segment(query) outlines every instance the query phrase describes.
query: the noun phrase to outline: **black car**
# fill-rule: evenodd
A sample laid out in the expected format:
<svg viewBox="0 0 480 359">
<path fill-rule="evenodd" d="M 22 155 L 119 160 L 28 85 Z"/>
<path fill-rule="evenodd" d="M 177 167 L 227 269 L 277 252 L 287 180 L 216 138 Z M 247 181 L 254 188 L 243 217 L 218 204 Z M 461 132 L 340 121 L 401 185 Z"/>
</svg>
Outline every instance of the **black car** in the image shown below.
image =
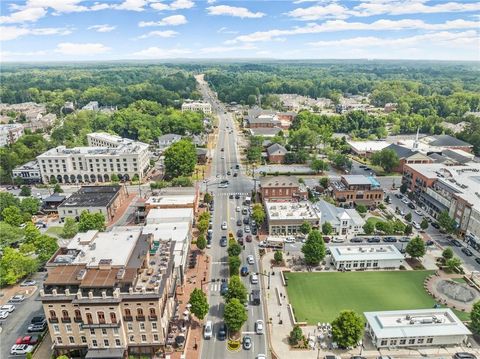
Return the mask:
<svg viewBox="0 0 480 359">
<path fill-rule="evenodd" d="M 456 239 L 452 239 L 451 241 L 451 245 L 452 244 L 457 247 L 461 247 L 461 243 L 457 240 Z"/>
<path fill-rule="evenodd" d="M 469 249 L 464 247 L 464 248 L 461 249 L 461 250 L 466 256 L 470 256 L 469 257 L 473 255 L 473 254 Z"/>
<path fill-rule="evenodd" d="M 239 219 L 236 221 L 236 225 L 238 226 L 242 226 L 242 221 L 243 220 Z"/>
<path fill-rule="evenodd" d="M 240 167 L 239 163 L 238 165 L 237 163 L 235 166 L 236 169 L 239 169 Z"/>
<path fill-rule="evenodd" d="M 399 199 L 402 199 L 403 197 L 404 196 L 400 193 L 396 193 L 395 196 L 396 197 Z"/>
<path fill-rule="evenodd" d="M 221 285 L 220 289 L 220 293 L 222 296 L 226 294 L 228 291 L 228 284 L 225 282 L 224 281 Z"/>
<path fill-rule="evenodd" d="M 384 242 L 389 243 L 393 243 L 397 242 L 397 239 L 394 237 L 385 237 L 383 240 Z"/>
<path fill-rule="evenodd" d="M 43 332 L 47 327 L 47 322 L 45 317 L 43 316 L 36 316 L 32 318 L 27 330 L 29 333 L 32 332 Z"/>
<path fill-rule="evenodd" d="M 412 209 L 415 209 L 416 208 L 414 204 L 411 202 L 409 204 L 408 202 L 408 207 Z"/>
<path fill-rule="evenodd" d="M 432 222 L 431 225 L 433 227 L 437 229 L 440 229 L 440 225 L 436 222 Z"/>
<path fill-rule="evenodd" d="M 230 194 L 229 197 L 229 199 L 233 199 L 234 198 L 233 194 Z"/>
<path fill-rule="evenodd" d="M 220 240 L 220 246 L 222 247 L 226 247 L 227 245 L 227 240 L 226 236 L 222 236 Z"/>
<path fill-rule="evenodd" d="M 250 224 L 249 223 L 249 218 L 248 217 L 244 217 L 243 219 L 243 223 L 246 225 Z"/>
<path fill-rule="evenodd" d="M 359 237 L 355 237 L 351 239 L 350 242 L 355 243 L 359 243 L 363 242 L 363 239 Z"/>
<path fill-rule="evenodd" d="M 256 226 L 252 226 L 251 231 L 251 232 L 253 235 L 257 235 L 257 230 Z"/>
<path fill-rule="evenodd" d="M 380 237 L 370 237 L 372 238 L 368 238 L 367 241 L 369 243 L 379 243 L 381 241 Z"/>
<path fill-rule="evenodd" d="M 238 175 L 238 173 L 236 172 L 234 172 L 233 177 L 237 177 Z"/>
<path fill-rule="evenodd" d="M 237 193 L 235 196 L 235 199 L 239 199 L 240 197 L 239 193 L 238 195 Z"/>
<path fill-rule="evenodd" d="M 244 245 L 244 241 L 243 237 L 239 237 L 237 241 L 239 245 L 243 246 Z"/>
<path fill-rule="evenodd" d="M 477 357 L 473 354 L 466 352 L 458 352 L 454 354 L 453 359 L 477 359 Z"/>
<path fill-rule="evenodd" d="M 225 324 L 223 323 L 221 323 L 218 329 L 217 338 L 218 340 L 223 341 L 226 339 L 227 332 L 227 328 Z"/>
<path fill-rule="evenodd" d="M 475 260 L 476 263 L 479 264 L 480 264 L 480 258 L 478 257 L 476 257 Z"/>
<path fill-rule="evenodd" d="M 236 235 L 237 233 L 237 237 L 243 237 L 243 232 L 240 228 L 238 231 L 237 229 Z"/>
</svg>

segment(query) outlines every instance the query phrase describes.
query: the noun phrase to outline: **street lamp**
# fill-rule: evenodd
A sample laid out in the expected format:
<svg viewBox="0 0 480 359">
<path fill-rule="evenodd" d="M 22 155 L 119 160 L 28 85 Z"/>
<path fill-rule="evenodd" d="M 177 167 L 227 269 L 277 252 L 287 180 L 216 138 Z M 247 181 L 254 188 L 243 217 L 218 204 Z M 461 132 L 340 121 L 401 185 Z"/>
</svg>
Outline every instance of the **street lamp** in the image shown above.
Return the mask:
<svg viewBox="0 0 480 359">
<path fill-rule="evenodd" d="M 268 284 L 267 289 L 270 289 L 270 277 L 271 275 L 269 271 L 268 274 L 258 272 L 255 274 L 260 275 L 262 275 L 266 277 L 268 277 Z"/>
</svg>

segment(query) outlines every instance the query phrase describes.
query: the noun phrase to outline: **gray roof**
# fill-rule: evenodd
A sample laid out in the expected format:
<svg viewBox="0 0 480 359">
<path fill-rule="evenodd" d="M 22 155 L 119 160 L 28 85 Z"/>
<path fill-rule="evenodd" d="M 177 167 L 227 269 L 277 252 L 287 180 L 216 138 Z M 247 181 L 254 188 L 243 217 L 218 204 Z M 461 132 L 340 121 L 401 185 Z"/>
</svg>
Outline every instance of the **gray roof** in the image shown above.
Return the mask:
<svg viewBox="0 0 480 359">
<path fill-rule="evenodd" d="M 400 159 L 403 158 L 407 158 L 413 155 L 418 152 L 413 151 L 408 148 L 396 144 L 392 144 L 388 146 L 384 149 L 389 149 L 394 151 Z"/>
<path fill-rule="evenodd" d="M 198 147 L 197 146 L 196 151 L 197 156 L 200 155 L 207 155 L 208 150 L 206 148 L 202 148 Z"/>
<path fill-rule="evenodd" d="M 449 135 L 434 135 L 428 137 L 434 139 L 428 143 L 433 146 L 446 147 L 457 147 L 455 146 L 463 147 L 471 147 L 472 145 L 466 142 Z"/>
<path fill-rule="evenodd" d="M 453 151 L 449 149 L 446 149 L 442 151 L 442 155 L 454 160 L 459 163 L 462 164 L 463 164 L 467 163 L 471 161 L 471 158 L 467 156 L 463 156 L 462 154 L 457 152 L 458 151 Z"/>
<path fill-rule="evenodd" d="M 115 199 L 119 192 L 121 188 L 118 184 L 117 186 L 84 186 L 80 188 L 77 192 L 73 194 L 58 207 L 106 207 Z"/>
<path fill-rule="evenodd" d="M 433 153 L 427 156 L 432 159 L 435 163 L 442 163 L 449 162 L 450 160 L 449 158 L 441 155 L 437 153 Z"/>
<path fill-rule="evenodd" d="M 158 137 L 158 142 L 170 142 L 174 140 L 179 140 L 183 137 L 181 135 L 175 134 L 166 134 Z"/>
<path fill-rule="evenodd" d="M 277 127 L 272 127 L 268 128 L 250 128 L 250 131 L 252 135 L 257 136 L 274 136 L 278 134 L 281 130 L 281 128 Z"/>
<path fill-rule="evenodd" d="M 65 195 L 61 195 L 57 193 L 55 193 L 44 199 L 43 198 L 43 202 L 60 202 L 64 201 L 66 197 Z"/>
<path fill-rule="evenodd" d="M 281 154 L 283 155 L 287 153 L 288 152 L 285 147 L 277 143 L 275 143 L 273 144 L 267 148 L 267 153 L 270 155 Z"/>
<path fill-rule="evenodd" d="M 260 180 L 260 185 L 262 188 L 269 187 L 298 187 L 299 183 L 296 177 L 288 176 L 276 176 L 272 177 L 262 177 Z"/>
<path fill-rule="evenodd" d="M 107 348 L 103 349 L 88 349 L 88 351 L 85 357 L 85 359 L 119 359 L 124 358 L 124 355 L 125 349 L 121 348 Z"/>
<path fill-rule="evenodd" d="M 350 185 L 371 185 L 372 183 L 367 176 L 361 175 L 346 175 L 342 176 L 347 182 Z"/>
</svg>

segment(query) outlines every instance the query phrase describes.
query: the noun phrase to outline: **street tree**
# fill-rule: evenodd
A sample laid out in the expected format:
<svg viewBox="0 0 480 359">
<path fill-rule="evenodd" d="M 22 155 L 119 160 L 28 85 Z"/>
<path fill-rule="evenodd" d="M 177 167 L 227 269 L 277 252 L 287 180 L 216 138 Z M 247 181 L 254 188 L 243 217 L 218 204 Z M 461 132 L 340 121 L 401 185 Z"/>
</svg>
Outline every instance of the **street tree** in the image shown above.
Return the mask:
<svg viewBox="0 0 480 359">
<path fill-rule="evenodd" d="M 242 250 L 242 248 L 239 244 L 235 242 L 228 246 L 227 252 L 229 256 L 239 256 Z"/>
<path fill-rule="evenodd" d="M 205 211 L 201 213 L 198 218 L 199 222 L 201 220 L 206 220 L 207 222 L 211 219 L 211 215 L 210 212 L 206 211 Z"/>
<path fill-rule="evenodd" d="M 319 183 L 324 189 L 328 188 L 329 184 L 329 178 L 327 177 L 323 177 L 319 180 Z"/>
<path fill-rule="evenodd" d="M 448 211 L 443 211 L 437 216 L 437 221 L 439 225 L 444 231 L 448 233 L 452 233 L 455 231 L 456 227 L 456 223 L 454 219 L 450 217 Z"/>
<path fill-rule="evenodd" d="M 232 275 L 229 280 L 227 293 L 225 294 L 225 298 L 227 302 L 235 298 L 237 299 L 243 304 L 247 301 L 247 297 L 248 295 L 247 290 L 245 286 L 238 275 Z"/>
<path fill-rule="evenodd" d="M 17 243 L 21 240 L 24 235 L 24 230 L 18 227 L 9 224 L 1 220 L 0 225 L 0 251 L 5 247 L 11 247 L 13 243 Z"/>
<path fill-rule="evenodd" d="M 357 212 L 361 214 L 365 214 L 367 211 L 367 207 L 365 205 L 361 204 L 357 204 L 355 208 Z"/>
<path fill-rule="evenodd" d="M 38 266 L 38 261 L 34 258 L 24 255 L 15 249 L 7 247 L 3 249 L 3 254 L 0 260 L 0 286 L 9 285 L 13 285 L 20 279 L 28 275 L 33 273 L 37 270 Z"/>
<path fill-rule="evenodd" d="M 36 249 L 35 252 L 37 256 L 38 261 L 42 264 L 49 260 L 51 257 L 57 250 L 59 248 L 56 239 L 47 235 L 42 235 L 33 243 Z"/>
<path fill-rule="evenodd" d="M 246 321 L 247 319 L 247 314 L 245 310 L 244 306 L 237 298 L 233 298 L 233 299 L 227 302 L 225 306 L 224 313 L 224 320 L 227 327 L 231 332 L 238 332 Z"/>
<path fill-rule="evenodd" d="M 63 229 L 61 235 L 62 238 L 67 238 L 65 239 L 73 238 L 78 232 L 78 225 L 76 221 L 74 219 L 70 218 L 66 218 L 65 221 Z"/>
<path fill-rule="evenodd" d="M 296 325 L 295 325 L 289 335 L 289 336 L 288 340 L 290 345 L 294 346 L 298 344 L 304 337 L 303 332 L 300 326 Z"/>
<path fill-rule="evenodd" d="M 399 163 L 399 158 L 395 151 L 391 149 L 385 148 L 380 151 L 372 154 L 371 158 L 371 162 L 375 165 L 382 167 L 385 172 L 390 173 L 394 168 L 398 167 Z"/>
<path fill-rule="evenodd" d="M 209 220 L 205 218 L 201 218 L 197 223 L 197 227 L 198 231 L 202 234 L 206 232 L 209 226 Z"/>
<path fill-rule="evenodd" d="M 202 234 L 201 234 L 197 237 L 196 244 L 197 248 L 202 251 L 206 248 L 207 244 L 207 242 L 205 236 Z"/>
<path fill-rule="evenodd" d="M 409 225 L 406 225 L 404 230 L 404 234 L 407 236 L 411 235 L 413 231 L 413 229 L 412 225 L 408 224 Z"/>
<path fill-rule="evenodd" d="M 24 224 L 24 217 L 21 212 L 19 208 L 14 206 L 11 206 L 4 209 L 3 209 L 2 213 L 2 217 L 5 222 L 13 226 L 19 227 L 23 222 Z"/>
<path fill-rule="evenodd" d="M 333 227 L 330 222 L 324 222 L 322 225 L 322 232 L 323 234 L 328 236 L 329 235 L 332 233 L 333 233 Z"/>
<path fill-rule="evenodd" d="M 368 235 L 373 234 L 375 230 L 375 226 L 373 222 L 367 220 L 363 226 L 364 233 Z"/>
<path fill-rule="evenodd" d="M 56 183 L 54 186 L 53 191 L 55 193 L 62 193 L 64 192 L 60 185 L 61 184 Z"/>
<path fill-rule="evenodd" d="M 20 194 L 18 195 L 26 197 L 31 196 L 32 192 L 30 187 L 28 186 L 22 186 L 21 189 Z"/>
<path fill-rule="evenodd" d="M 189 304 L 191 305 L 190 310 L 192 314 L 200 320 L 203 320 L 209 310 L 209 306 L 206 294 L 201 289 L 195 288 L 190 295 Z"/>
<path fill-rule="evenodd" d="M 304 255 L 305 261 L 307 265 L 318 265 L 325 256 L 326 250 L 322 235 L 318 230 L 312 230 L 308 236 L 307 240 L 302 246 L 301 250 Z"/>
<path fill-rule="evenodd" d="M 204 202 L 210 204 L 213 199 L 212 195 L 208 192 L 207 191 L 204 195 Z"/>
<path fill-rule="evenodd" d="M 39 199 L 31 197 L 25 197 L 20 203 L 20 210 L 25 213 L 27 213 L 31 215 L 36 214 L 39 210 L 41 205 L 41 201 Z"/>
<path fill-rule="evenodd" d="M 309 222 L 305 221 L 304 221 L 300 227 L 300 231 L 305 235 L 306 235 L 310 232 L 312 228 Z"/>
<path fill-rule="evenodd" d="M 429 223 L 427 219 L 425 218 L 423 218 L 421 224 L 420 222 L 420 226 L 422 230 L 426 230 L 429 226 Z"/>
<path fill-rule="evenodd" d="M 229 271 L 230 275 L 238 275 L 241 263 L 239 256 L 230 256 L 228 257 Z"/>
<path fill-rule="evenodd" d="M 80 216 L 79 222 L 78 224 L 78 228 L 80 232 L 85 232 L 89 230 L 94 230 L 103 231 L 106 227 L 105 222 L 105 218 L 103 214 L 98 212 L 96 213 L 90 213 L 87 211 L 83 211 Z"/>
<path fill-rule="evenodd" d="M 449 247 L 448 247 L 444 249 L 442 253 L 442 257 L 445 261 L 445 262 L 450 259 L 453 258 L 454 254 L 453 250 Z"/>
<path fill-rule="evenodd" d="M 408 243 L 405 249 L 406 252 L 410 257 L 415 258 L 420 258 L 424 256 L 426 252 L 426 248 L 425 243 L 421 237 L 417 236 L 408 242 Z"/>
<path fill-rule="evenodd" d="M 458 268 L 460 268 L 462 264 L 462 261 L 457 257 L 452 257 L 446 261 L 446 265 L 448 269 L 452 272 L 456 272 Z"/>
<path fill-rule="evenodd" d="M 402 183 L 402 184 L 399 189 L 402 194 L 405 194 L 407 191 L 408 187 L 407 183 Z"/>
<path fill-rule="evenodd" d="M 332 336 L 334 341 L 342 348 L 355 347 L 359 341 L 363 337 L 364 329 L 364 321 L 362 317 L 354 311 L 350 310 L 345 310 L 340 312 L 339 316 L 332 322 Z"/>
<path fill-rule="evenodd" d="M 282 252 L 277 250 L 276 252 L 275 250 L 274 257 L 274 262 L 277 264 L 279 264 L 283 262 L 283 254 Z"/>
<path fill-rule="evenodd" d="M 480 301 L 477 301 L 473 306 L 470 314 L 471 322 L 470 327 L 476 334 L 480 334 Z"/>
<path fill-rule="evenodd" d="M 175 178 L 181 176 L 190 176 L 193 174 L 197 160 L 196 150 L 195 147 L 191 141 L 187 139 L 183 139 L 171 145 L 164 153 L 164 161 L 165 171 L 167 178 Z"/>
<path fill-rule="evenodd" d="M 317 159 L 313 159 L 310 166 L 312 170 L 318 174 L 318 173 L 322 173 L 327 170 L 329 169 L 327 162 L 323 161 L 325 160 Z"/>
<path fill-rule="evenodd" d="M 13 206 L 14 207 L 18 207 L 20 203 L 20 200 L 12 194 L 8 192 L 0 192 L 0 219 L 4 220 L 3 219 L 2 213 L 5 208 Z"/>
<path fill-rule="evenodd" d="M 259 226 L 264 222 L 266 215 L 262 205 L 259 203 L 258 203 L 253 206 L 252 215 L 252 217 Z"/>
<path fill-rule="evenodd" d="M 405 217 L 404 217 L 407 222 L 411 222 L 412 220 L 412 213 L 410 212 L 406 214 Z"/>
</svg>

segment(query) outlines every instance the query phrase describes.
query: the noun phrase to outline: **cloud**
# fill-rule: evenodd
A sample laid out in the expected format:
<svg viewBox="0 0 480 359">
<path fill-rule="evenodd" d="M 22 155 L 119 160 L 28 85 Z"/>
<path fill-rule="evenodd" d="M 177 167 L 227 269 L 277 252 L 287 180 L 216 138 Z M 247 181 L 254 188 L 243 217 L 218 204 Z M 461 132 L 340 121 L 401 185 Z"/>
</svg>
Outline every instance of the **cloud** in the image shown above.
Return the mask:
<svg viewBox="0 0 480 359">
<path fill-rule="evenodd" d="M 157 22 L 153 21 L 146 22 L 142 21 L 137 25 L 140 27 L 163 26 L 176 26 L 185 24 L 188 22 L 185 16 L 183 15 L 173 15 L 164 18 Z"/>
<path fill-rule="evenodd" d="M 146 10 L 143 8 L 147 5 L 148 1 L 146 0 L 123 0 L 125 1 L 120 4 L 116 5 L 112 8 L 119 10 L 126 10 L 140 12 Z"/>
<path fill-rule="evenodd" d="M 228 28 L 226 27 L 222 27 L 216 31 L 218 32 L 216 33 L 229 34 L 237 34 L 238 32 L 239 31 L 228 30 Z"/>
<path fill-rule="evenodd" d="M 345 19 L 349 17 L 349 9 L 343 6 L 334 3 L 324 6 L 316 5 L 311 7 L 305 8 L 298 8 L 291 11 L 286 14 L 289 16 L 295 18 L 298 20 L 308 21 L 328 18 L 332 18 Z"/>
<path fill-rule="evenodd" d="M 159 11 L 169 11 L 185 9 L 189 9 L 193 7 L 195 5 L 193 1 L 189 0 L 176 0 L 168 4 L 161 2 L 150 3 L 150 7 L 152 8 Z"/>
<path fill-rule="evenodd" d="M 157 47 L 149 47 L 149 48 L 133 53 L 131 57 L 138 58 L 156 59 L 165 58 L 172 58 L 181 57 L 190 54 L 192 50 L 178 48 L 170 49 L 164 49 Z"/>
<path fill-rule="evenodd" d="M 45 16 L 47 12 L 44 8 L 37 7 L 35 8 L 28 8 L 12 13 L 8 16 L 0 16 L 0 23 L 15 23 L 34 22 Z"/>
<path fill-rule="evenodd" d="M 28 61 L 37 60 L 35 59 L 31 59 L 37 57 L 42 56 L 42 57 L 48 54 L 48 52 L 43 50 L 39 50 L 41 51 L 20 52 L 6 51 L 1 51 L 0 54 L 0 62 L 11 61 L 23 60 L 23 61 L 27 60 Z"/>
<path fill-rule="evenodd" d="M 216 0 L 207 0 L 207 4 L 212 4 L 216 3 Z"/>
<path fill-rule="evenodd" d="M 236 46 L 224 46 L 208 47 L 200 49 L 200 53 L 204 54 L 223 53 L 235 51 L 253 50 L 257 49 L 256 47 L 250 44 L 244 44 L 246 45 Z"/>
<path fill-rule="evenodd" d="M 469 29 L 478 27 L 478 22 L 460 19 L 447 21 L 443 23 L 432 24 L 426 23 L 422 20 L 410 19 L 393 20 L 385 19 L 381 19 L 371 23 L 355 22 L 349 22 L 342 20 L 330 20 L 320 24 L 314 23 L 310 23 L 302 27 L 296 27 L 288 29 L 274 29 L 266 31 L 260 31 L 245 35 L 240 35 L 226 43 L 231 44 L 238 42 L 247 42 L 270 41 L 279 37 L 329 32 L 350 31 L 384 31 L 407 30 L 427 30 L 431 31 L 461 29 Z"/>
<path fill-rule="evenodd" d="M 143 39 L 151 37 L 171 38 L 179 34 L 178 32 L 171 30 L 168 30 L 164 31 L 152 31 L 148 33 L 142 35 L 137 38 L 139 39 Z"/>
<path fill-rule="evenodd" d="M 109 32 L 113 31 L 116 27 L 116 26 L 105 24 L 100 24 L 98 25 L 94 25 L 87 28 L 89 30 L 94 30 L 102 33 Z"/>
<path fill-rule="evenodd" d="M 244 18 L 260 18 L 266 15 L 261 12 L 252 12 L 248 9 L 243 7 L 236 7 L 225 5 L 219 5 L 217 6 L 213 6 L 207 7 L 208 13 L 210 15 L 223 15 Z"/>
<path fill-rule="evenodd" d="M 16 39 L 25 36 L 32 35 L 36 36 L 57 35 L 66 35 L 71 34 L 71 30 L 67 28 L 33 28 L 10 26 L 0 26 L 0 41 L 7 41 Z"/>
<path fill-rule="evenodd" d="M 83 55 L 88 56 L 101 54 L 109 51 L 111 49 L 100 43 L 75 43 L 67 42 L 65 43 L 59 43 L 54 51 L 61 54 L 68 55 L 82 56 Z"/>
</svg>

